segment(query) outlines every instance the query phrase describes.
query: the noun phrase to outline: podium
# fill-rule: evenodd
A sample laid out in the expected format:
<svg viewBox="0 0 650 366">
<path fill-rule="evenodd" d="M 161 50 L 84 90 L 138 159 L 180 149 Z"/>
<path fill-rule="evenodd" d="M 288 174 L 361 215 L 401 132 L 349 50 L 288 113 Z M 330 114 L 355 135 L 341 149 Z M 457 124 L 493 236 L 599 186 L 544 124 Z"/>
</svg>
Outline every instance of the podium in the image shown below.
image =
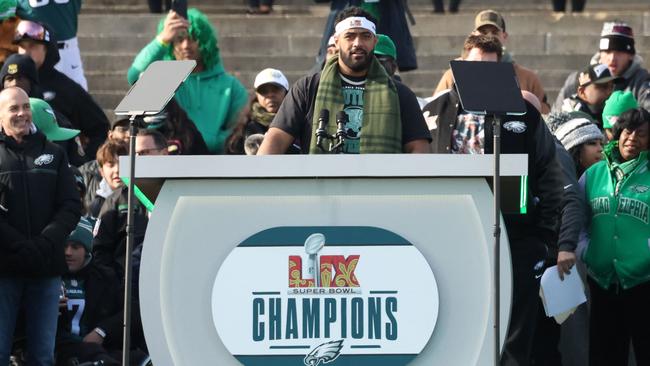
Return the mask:
<svg viewBox="0 0 650 366">
<path fill-rule="evenodd" d="M 191 365 L 195 364 L 232 365 L 492 365 L 494 358 L 492 279 L 492 194 L 485 178 L 492 174 L 492 155 L 399 155 L 239 156 L 195 156 L 137 157 L 135 181 L 147 193 L 157 197 L 145 238 L 140 274 L 140 300 L 142 321 L 152 360 L 157 365 Z M 509 247 L 505 230 L 501 233 L 501 319 L 509 319 L 512 285 Z M 527 174 L 526 155 L 503 155 L 502 177 L 519 177 Z M 129 170 L 129 159 L 120 158 L 120 171 Z M 501 321 L 502 345 L 508 322 Z"/>
</svg>

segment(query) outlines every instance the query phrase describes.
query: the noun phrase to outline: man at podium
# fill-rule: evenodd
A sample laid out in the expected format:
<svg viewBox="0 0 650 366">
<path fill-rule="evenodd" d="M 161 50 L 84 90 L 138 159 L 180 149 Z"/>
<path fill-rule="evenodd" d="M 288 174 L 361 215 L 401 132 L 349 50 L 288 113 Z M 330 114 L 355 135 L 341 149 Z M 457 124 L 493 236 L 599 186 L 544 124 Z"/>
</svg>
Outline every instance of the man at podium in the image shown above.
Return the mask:
<svg viewBox="0 0 650 366">
<path fill-rule="evenodd" d="M 307 76 L 296 82 L 285 99 L 271 125 L 257 154 L 282 154 L 297 138 L 304 153 L 326 153 L 334 151 L 348 154 L 371 153 L 429 153 L 430 135 L 420 111 L 416 97 L 409 88 L 397 81 L 391 79 L 373 54 L 373 50 L 377 42 L 375 19 L 361 8 L 351 7 L 342 11 L 337 18 L 335 36 L 338 55 L 328 60 L 323 70 L 319 73 Z M 322 139 L 326 134 L 337 149 L 323 148 Z M 329 115 L 336 116 L 336 123 L 330 123 Z M 320 136 L 315 139 L 314 132 Z"/>
<path fill-rule="evenodd" d="M 528 154 L 528 172 L 527 181 L 522 188 L 526 200 L 517 211 L 502 205 L 503 216 L 509 239 L 513 270 L 513 297 L 512 310 L 501 362 L 504 366 L 529 364 L 538 308 L 539 280 L 543 270 L 548 247 L 556 244 L 557 236 L 556 229 L 563 188 L 560 167 L 555 157 L 554 139 L 548 130 L 538 110 L 530 102 L 526 102 L 526 113 L 521 116 L 506 116 L 502 117 L 501 149 L 504 154 Z M 456 85 L 442 92 L 423 109 L 433 137 L 433 153 L 493 153 L 492 124 L 487 116 L 463 110 L 458 90 Z M 463 54 L 466 61 L 498 61 L 501 56 L 502 48 L 497 38 L 490 35 L 470 35 L 465 42 Z M 518 199 L 520 192 L 504 189 L 503 194 L 505 201 L 515 195 Z M 477 75 L 475 82 L 482 83 L 481 75 Z"/>
</svg>

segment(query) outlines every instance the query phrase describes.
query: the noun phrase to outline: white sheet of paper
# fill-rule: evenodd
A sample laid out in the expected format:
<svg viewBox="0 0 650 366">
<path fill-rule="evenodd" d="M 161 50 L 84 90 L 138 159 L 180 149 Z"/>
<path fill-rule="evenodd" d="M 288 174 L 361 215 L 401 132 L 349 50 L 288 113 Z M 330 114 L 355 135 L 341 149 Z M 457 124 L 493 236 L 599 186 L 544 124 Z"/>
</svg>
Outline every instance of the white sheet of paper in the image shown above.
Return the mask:
<svg viewBox="0 0 650 366">
<path fill-rule="evenodd" d="M 569 275 L 565 274 L 563 282 L 558 276 L 557 266 L 547 268 L 541 278 L 541 286 L 543 291 L 546 315 L 550 317 L 563 313 L 585 302 L 586 298 L 583 283 L 575 266 Z"/>
</svg>

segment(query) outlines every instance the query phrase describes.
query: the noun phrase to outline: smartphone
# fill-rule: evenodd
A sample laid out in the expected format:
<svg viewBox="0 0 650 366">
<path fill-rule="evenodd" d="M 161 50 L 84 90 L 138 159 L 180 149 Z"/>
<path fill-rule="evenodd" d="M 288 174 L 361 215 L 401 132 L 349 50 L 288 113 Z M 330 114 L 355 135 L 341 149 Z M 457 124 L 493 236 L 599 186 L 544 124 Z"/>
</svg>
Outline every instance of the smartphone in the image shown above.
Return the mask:
<svg viewBox="0 0 650 366">
<path fill-rule="evenodd" d="M 187 19 L 187 9 L 188 3 L 187 5 L 187 0 L 172 0 L 171 7 L 171 9 L 184 18 Z"/>
</svg>

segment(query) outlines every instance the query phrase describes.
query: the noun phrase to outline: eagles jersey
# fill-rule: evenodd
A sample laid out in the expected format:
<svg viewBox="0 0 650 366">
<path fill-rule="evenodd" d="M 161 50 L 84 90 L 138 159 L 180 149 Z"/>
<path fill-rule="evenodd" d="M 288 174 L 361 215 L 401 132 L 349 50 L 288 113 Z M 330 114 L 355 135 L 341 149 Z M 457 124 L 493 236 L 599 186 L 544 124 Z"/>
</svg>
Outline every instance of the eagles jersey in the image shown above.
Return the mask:
<svg viewBox="0 0 650 366">
<path fill-rule="evenodd" d="M 68 312 L 67 320 L 70 321 L 69 328 L 71 334 L 80 338 L 88 332 L 88 330 L 84 328 L 81 322 L 85 308 L 85 281 L 73 278 L 64 278 L 63 282 L 67 299 L 67 314 Z"/>
</svg>

